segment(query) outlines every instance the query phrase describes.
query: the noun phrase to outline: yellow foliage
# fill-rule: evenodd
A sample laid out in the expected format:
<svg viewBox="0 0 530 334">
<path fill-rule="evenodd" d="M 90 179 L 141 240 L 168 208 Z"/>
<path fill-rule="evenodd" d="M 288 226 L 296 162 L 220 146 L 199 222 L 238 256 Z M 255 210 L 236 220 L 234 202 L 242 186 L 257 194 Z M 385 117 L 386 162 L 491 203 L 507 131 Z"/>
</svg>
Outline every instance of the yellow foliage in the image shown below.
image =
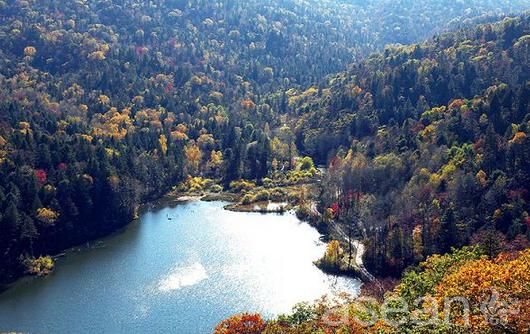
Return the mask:
<svg viewBox="0 0 530 334">
<path fill-rule="evenodd" d="M 53 225 L 57 220 L 59 216 L 59 214 L 53 210 L 49 208 L 41 208 L 37 209 L 37 219 L 38 219 L 42 222 L 48 225 Z"/>
<path fill-rule="evenodd" d="M 218 151 L 212 150 L 210 156 L 210 158 L 208 162 L 208 168 L 211 170 L 217 169 L 222 166 L 223 160 L 223 155 L 221 151 Z"/>
<path fill-rule="evenodd" d="M 159 142 L 161 150 L 164 156 L 167 154 L 168 147 L 167 146 L 167 140 L 166 136 L 162 134 L 159 138 Z"/>
<path fill-rule="evenodd" d="M 476 175 L 476 179 L 479 184 L 483 187 L 486 186 L 487 182 L 487 174 L 482 170 L 480 170 Z"/>
<path fill-rule="evenodd" d="M 108 157 L 111 158 L 115 156 L 119 156 L 119 152 L 118 152 L 111 148 L 105 148 L 105 152 Z"/>
<path fill-rule="evenodd" d="M 318 93 L 318 89 L 315 87 L 311 87 L 307 89 L 302 95 L 304 98 L 315 95 Z"/>
<path fill-rule="evenodd" d="M 77 98 L 83 96 L 85 92 L 84 93 L 84 89 L 81 86 L 76 83 L 73 84 L 67 89 L 63 92 L 63 96 L 66 98 Z"/>
<path fill-rule="evenodd" d="M 201 160 L 202 160 L 202 153 L 200 149 L 197 145 L 193 144 L 189 144 L 191 145 L 187 145 L 184 149 L 184 151 L 186 158 L 186 162 L 188 169 L 188 171 L 192 174 L 198 172 Z"/>
<path fill-rule="evenodd" d="M 200 148 L 204 149 L 213 146 L 215 143 L 215 141 L 212 134 L 210 134 L 202 133 L 197 140 L 197 144 L 198 144 Z"/>
<path fill-rule="evenodd" d="M 188 177 L 185 181 L 180 184 L 178 188 L 180 191 L 189 192 L 201 192 L 213 186 L 214 185 L 214 181 L 210 179 L 199 177 L 194 177 L 188 176 Z"/>
<path fill-rule="evenodd" d="M 470 310 L 470 324 L 471 333 L 480 333 L 489 332 L 493 327 L 489 320 L 495 319 L 501 321 L 506 332 L 525 333 L 530 330 L 530 248 L 513 257 L 501 254 L 496 260 L 483 259 L 475 260 L 463 265 L 459 270 L 446 276 L 436 288 L 434 298 L 441 306 L 449 298 L 464 298 L 469 302 Z M 457 325 L 464 326 L 465 322 L 461 313 L 451 307 L 451 315 Z M 483 308 L 487 304 L 487 309 Z"/>
<path fill-rule="evenodd" d="M 241 180 L 232 181 L 229 185 L 232 190 L 236 192 L 244 192 L 249 191 L 255 188 L 257 186 L 254 182 L 246 180 L 241 179 Z"/>
<path fill-rule="evenodd" d="M 427 142 L 431 142 L 434 138 L 435 133 L 436 135 L 436 129 L 435 125 L 431 124 L 427 126 L 419 133 L 420 139 Z"/>
<path fill-rule="evenodd" d="M 339 263 L 341 251 L 340 243 L 336 240 L 332 240 L 327 244 L 326 251 L 324 258 L 324 262 L 330 265 L 338 265 Z"/>
<path fill-rule="evenodd" d="M 456 167 L 452 162 L 450 162 L 448 163 L 442 167 L 441 172 L 442 175 L 440 176 L 444 179 L 446 179 L 455 172 L 457 168 Z"/>
<path fill-rule="evenodd" d="M 93 138 L 92 136 L 84 134 L 80 134 L 79 137 L 84 140 L 90 143 L 91 141 L 92 143 Z"/>
<path fill-rule="evenodd" d="M 54 262 L 52 258 L 48 256 L 27 259 L 23 262 L 25 262 L 26 269 L 29 274 L 40 276 L 44 276 L 49 274 L 53 270 L 54 266 Z"/>
<path fill-rule="evenodd" d="M 6 145 L 7 143 L 7 142 L 1 135 L 0 138 L 0 147 L 2 147 Z"/>
<path fill-rule="evenodd" d="M 110 102 L 110 98 L 107 96 L 102 94 L 102 95 L 99 96 L 99 101 L 101 104 L 108 105 Z"/>
<path fill-rule="evenodd" d="M 102 51 L 94 51 L 88 55 L 88 58 L 92 60 L 99 60 L 97 61 L 105 60 L 106 58 L 105 53 Z"/>
<path fill-rule="evenodd" d="M 19 122 L 19 126 L 20 130 L 29 130 L 30 128 L 30 124 L 31 123 L 27 122 L 22 121 L 24 122 Z"/>
<path fill-rule="evenodd" d="M 493 214 L 493 219 L 496 221 L 500 219 L 503 215 L 502 210 L 500 209 L 496 209 Z"/>
<path fill-rule="evenodd" d="M 127 109 L 123 109 L 120 113 L 115 107 L 110 108 L 108 112 L 104 114 L 97 114 L 93 116 L 92 123 L 93 130 L 92 132 L 95 136 L 106 137 L 110 137 L 114 138 L 118 140 L 122 140 L 127 134 L 129 128 L 132 128 L 132 122 L 129 116 L 131 110 Z"/>
<path fill-rule="evenodd" d="M 144 97 L 139 95 L 133 98 L 132 102 L 137 105 L 142 104 L 143 104 L 144 100 Z"/>
<path fill-rule="evenodd" d="M 31 131 L 31 126 L 29 122 L 26 122 L 22 121 L 24 122 L 19 122 L 19 128 L 21 133 L 26 134 L 30 133 Z"/>
<path fill-rule="evenodd" d="M 429 179 L 429 183 L 436 187 L 440 184 L 441 180 L 442 179 L 440 175 L 436 173 L 434 173 L 430 175 Z"/>
<path fill-rule="evenodd" d="M 178 131 L 174 131 L 172 132 L 171 133 L 171 139 L 173 140 L 180 141 L 180 140 L 184 141 L 189 139 L 187 135 L 184 133 Z"/>
<path fill-rule="evenodd" d="M 423 228 L 421 225 L 417 225 L 413 230 L 412 234 L 413 244 L 413 249 L 416 260 L 421 260 L 421 259 L 423 255 L 423 237 L 422 239 Z"/>
<path fill-rule="evenodd" d="M 211 93 L 210 92 L 209 97 L 219 102 L 222 101 L 222 100 L 224 96 L 223 94 L 217 91 L 215 91 Z"/>
<path fill-rule="evenodd" d="M 465 101 L 461 99 L 455 99 L 449 104 L 448 108 L 451 110 L 456 109 L 454 110 L 459 110 L 461 107 L 465 105 Z"/>
<path fill-rule="evenodd" d="M 181 123 L 177 125 L 177 131 L 181 132 L 182 133 L 187 133 L 188 129 L 186 125 Z"/>
</svg>

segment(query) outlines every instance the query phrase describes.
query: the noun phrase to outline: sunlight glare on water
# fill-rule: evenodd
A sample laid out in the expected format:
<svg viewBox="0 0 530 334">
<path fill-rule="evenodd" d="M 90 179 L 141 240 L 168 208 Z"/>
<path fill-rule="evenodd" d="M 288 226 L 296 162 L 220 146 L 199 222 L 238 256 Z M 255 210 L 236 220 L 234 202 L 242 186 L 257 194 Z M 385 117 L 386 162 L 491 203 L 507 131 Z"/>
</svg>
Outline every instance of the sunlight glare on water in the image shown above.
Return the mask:
<svg viewBox="0 0 530 334">
<path fill-rule="evenodd" d="M 225 203 L 196 201 L 145 213 L 138 222 L 133 223 L 124 231 L 103 240 L 103 247 L 74 251 L 58 261 L 56 271 L 48 277 L 41 279 L 25 278 L 0 295 L 0 331 L 12 331 L 38 333 L 113 333 L 168 332 L 192 334 L 210 333 L 219 321 L 233 314 L 243 312 L 259 312 L 266 316 L 273 316 L 287 312 L 298 302 L 315 300 L 326 294 L 332 294 L 344 291 L 357 295 L 360 284 L 358 280 L 326 275 L 312 264 L 325 252 L 325 244 L 320 241 L 320 234 L 308 224 L 300 222 L 292 213 L 283 215 L 229 212 L 223 209 Z"/>
</svg>

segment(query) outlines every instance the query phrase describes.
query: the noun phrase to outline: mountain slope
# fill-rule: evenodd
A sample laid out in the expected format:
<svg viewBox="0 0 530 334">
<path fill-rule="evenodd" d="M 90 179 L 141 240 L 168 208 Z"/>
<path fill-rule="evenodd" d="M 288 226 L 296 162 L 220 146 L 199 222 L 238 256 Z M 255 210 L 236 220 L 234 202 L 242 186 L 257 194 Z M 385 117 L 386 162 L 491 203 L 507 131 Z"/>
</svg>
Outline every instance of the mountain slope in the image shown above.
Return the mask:
<svg viewBox="0 0 530 334">
<path fill-rule="evenodd" d="M 320 212 L 329 212 L 322 223 L 324 227 L 329 221 L 354 227 L 368 243 L 367 264 L 375 273 L 399 275 L 404 268 L 432 254 L 448 252 L 453 245 L 459 247 L 469 243 L 490 244 L 492 255 L 505 248 L 523 248 L 528 245 L 529 225 L 530 152 L 528 142 L 530 114 L 529 98 L 530 94 L 530 17 L 526 15 L 461 31 L 442 35 L 431 41 L 417 45 L 387 48 L 384 53 L 374 55 L 351 70 L 330 79 L 329 85 L 302 92 L 293 92 L 290 98 L 298 145 L 302 152 L 329 162 L 329 171 L 323 183 Z"/>
<path fill-rule="evenodd" d="M 291 133 L 282 136 L 291 91 L 321 81 L 326 75 L 341 69 L 354 59 L 388 43 L 411 41 L 448 28 L 528 8 L 527 0 L 469 2 L 425 1 L 420 8 L 413 1 L 272 1 L 149 1 L 113 0 L 69 1 L 47 0 L 39 1 L 0 1 L 0 201 L 0 281 L 9 281 L 26 270 L 27 259 L 58 252 L 67 247 L 109 233 L 132 219 L 140 202 L 159 196 L 189 175 L 219 179 L 226 185 L 239 178 L 262 180 L 276 166 L 289 166 L 292 143 Z M 321 159 L 322 154 L 310 148 L 301 138 L 299 147 Z M 421 15 L 420 11 L 427 11 L 434 16 Z"/>
</svg>

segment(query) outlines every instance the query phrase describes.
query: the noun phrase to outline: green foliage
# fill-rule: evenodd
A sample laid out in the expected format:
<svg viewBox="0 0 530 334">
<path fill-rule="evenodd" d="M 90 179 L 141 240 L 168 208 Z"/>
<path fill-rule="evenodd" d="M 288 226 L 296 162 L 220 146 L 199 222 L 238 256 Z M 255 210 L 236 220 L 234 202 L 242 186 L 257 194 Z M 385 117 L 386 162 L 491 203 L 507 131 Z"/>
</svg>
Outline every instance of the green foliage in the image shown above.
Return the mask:
<svg viewBox="0 0 530 334">
<path fill-rule="evenodd" d="M 423 225 L 425 256 L 439 250 L 437 224 L 407 221 L 396 209 L 435 222 L 451 204 L 443 199 L 456 197 L 463 207 L 455 212 L 456 244 L 463 242 L 480 227 L 477 220 L 493 220 L 498 229 L 511 235 L 528 233 L 523 213 L 529 211 L 526 196 L 509 196 L 516 186 L 528 190 L 528 71 L 528 15 L 440 36 L 420 45 L 393 45 L 370 57 L 362 57 L 389 44 L 418 42 L 441 30 L 486 19 L 481 14 L 515 12 L 528 7 L 524 0 L 495 3 L 475 0 L 464 2 L 430 0 L 421 2 L 385 3 L 385 11 L 379 11 L 380 1 L 279 1 L 191 2 L 185 6 L 175 3 L 96 1 L 86 6 L 74 1 L 41 0 L 28 5 L 28 1 L 1 1 L 0 47 L 0 255 L 0 281 L 10 280 L 21 272 L 19 259 L 27 255 L 48 253 L 47 240 L 54 240 L 54 251 L 110 233 L 135 218 L 139 203 L 159 197 L 184 181 L 186 191 L 221 190 L 206 179 L 214 179 L 235 192 L 249 192 L 262 181 L 267 189 L 316 181 L 319 174 L 312 160 L 322 165 L 352 147 L 351 171 L 332 172 L 323 208 L 348 201 L 331 197 L 344 193 L 350 203 L 355 194 L 371 193 L 373 200 L 363 202 L 358 217 L 375 231 L 382 231 L 374 221 L 394 226 L 391 234 L 367 237 L 385 241 L 393 251 L 372 248 L 368 261 L 377 267 L 401 270 L 409 261 L 410 225 Z M 469 180 L 481 169 L 489 179 L 478 193 Z M 417 171 L 426 168 L 435 183 L 409 182 Z M 344 72 L 328 77 L 356 59 L 365 59 Z M 493 209 L 502 208 L 502 214 L 494 220 Z M 344 181 L 344 189 L 338 189 L 335 177 Z M 287 197 L 271 190 L 269 198 Z M 505 175 L 503 182 L 493 173 L 498 170 Z M 440 209 L 429 204 L 440 199 Z"/>
<path fill-rule="evenodd" d="M 252 190 L 257 186 L 254 182 L 246 180 L 239 180 L 235 181 L 230 182 L 230 189 L 235 192 L 247 192 Z"/>
<path fill-rule="evenodd" d="M 256 193 L 254 197 L 254 201 L 267 201 L 271 199 L 271 193 L 267 190 L 263 189 Z"/>
<path fill-rule="evenodd" d="M 332 216 L 337 223 L 353 227 L 356 233 L 368 240 L 365 264 L 375 274 L 399 276 L 408 265 L 415 265 L 429 255 L 448 252 L 451 248 L 464 246 L 484 231 L 492 228 L 509 241 L 499 244 L 496 251 L 522 247 L 520 240 L 528 241 L 530 225 L 522 223 L 530 209 L 530 201 L 527 195 L 530 190 L 530 152 L 528 144 L 528 96 L 530 92 L 526 71 L 529 59 L 517 44 L 523 38 L 530 23 L 530 15 L 525 14 L 496 23 L 482 25 L 440 35 L 431 41 L 416 45 L 388 47 L 384 53 L 374 55 L 359 65 L 330 79 L 327 85 L 320 85 L 320 94 L 304 96 L 297 103 L 301 112 L 295 130 L 301 154 L 310 153 L 317 162 L 329 162 L 327 172 L 322 177 L 323 188 L 319 208 L 332 211 L 334 215 L 325 214 L 323 220 L 329 221 Z M 499 64 L 507 65 L 508 70 L 500 69 Z M 480 60 L 474 59 L 479 54 L 485 56 Z"/>
<path fill-rule="evenodd" d="M 312 158 L 307 156 L 305 157 L 304 157 L 297 162 L 297 169 L 299 169 L 301 171 L 309 171 L 315 173 L 316 173 L 315 166 Z"/>
<path fill-rule="evenodd" d="M 434 293 L 434 289 L 446 275 L 456 271 L 467 262 L 479 259 L 483 256 L 482 253 L 478 247 L 465 247 L 460 249 L 453 249 L 451 253 L 444 255 L 434 255 L 430 257 L 424 262 L 420 263 L 419 270 L 410 270 L 405 272 L 397 289 L 400 294 L 411 306 L 416 299 Z"/>
</svg>

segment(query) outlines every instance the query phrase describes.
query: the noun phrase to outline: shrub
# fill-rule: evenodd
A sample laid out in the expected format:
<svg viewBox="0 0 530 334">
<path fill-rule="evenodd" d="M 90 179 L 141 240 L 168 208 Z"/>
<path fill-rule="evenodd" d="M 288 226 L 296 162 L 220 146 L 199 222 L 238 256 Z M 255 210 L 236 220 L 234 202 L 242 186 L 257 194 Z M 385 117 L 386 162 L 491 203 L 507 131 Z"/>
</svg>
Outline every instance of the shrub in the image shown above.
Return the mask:
<svg viewBox="0 0 530 334">
<path fill-rule="evenodd" d="M 250 194 L 245 194 L 242 199 L 241 202 L 242 204 L 247 205 L 253 203 L 255 200 L 254 196 L 253 196 Z"/>
<path fill-rule="evenodd" d="M 311 157 L 307 157 L 307 156 L 299 160 L 297 168 L 302 171 L 309 171 L 316 168 L 313 161 Z"/>
<path fill-rule="evenodd" d="M 219 193 L 223 191 L 223 190 L 222 186 L 221 186 L 217 184 L 213 185 L 210 189 L 210 191 L 211 191 L 215 193 Z"/>
<path fill-rule="evenodd" d="M 54 267 L 54 263 L 53 259 L 49 256 L 40 257 L 38 258 L 27 258 L 24 262 L 26 269 L 27 273 L 39 276 L 43 276 L 47 275 L 52 271 Z"/>
<path fill-rule="evenodd" d="M 301 220 L 307 220 L 311 215 L 311 209 L 309 205 L 305 204 L 301 205 L 299 205 L 296 210 L 296 216 Z"/>
<path fill-rule="evenodd" d="M 267 190 L 260 190 L 255 196 L 254 200 L 257 201 L 268 201 L 271 197 L 271 195 L 269 191 Z"/>
<path fill-rule="evenodd" d="M 263 178 L 262 183 L 263 181 L 263 186 L 266 188 L 272 188 L 274 185 L 273 180 L 269 178 Z"/>
<path fill-rule="evenodd" d="M 270 190 L 270 197 L 271 199 L 276 201 L 280 201 L 284 200 L 287 196 L 286 191 L 281 188 L 274 188 Z"/>
<path fill-rule="evenodd" d="M 245 180 L 236 180 L 238 181 L 233 181 L 230 183 L 230 187 L 232 191 L 239 192 L 246 192 L 251 190 L 255 188 L 256 186 L 254 182 Z"/>
</svg>

